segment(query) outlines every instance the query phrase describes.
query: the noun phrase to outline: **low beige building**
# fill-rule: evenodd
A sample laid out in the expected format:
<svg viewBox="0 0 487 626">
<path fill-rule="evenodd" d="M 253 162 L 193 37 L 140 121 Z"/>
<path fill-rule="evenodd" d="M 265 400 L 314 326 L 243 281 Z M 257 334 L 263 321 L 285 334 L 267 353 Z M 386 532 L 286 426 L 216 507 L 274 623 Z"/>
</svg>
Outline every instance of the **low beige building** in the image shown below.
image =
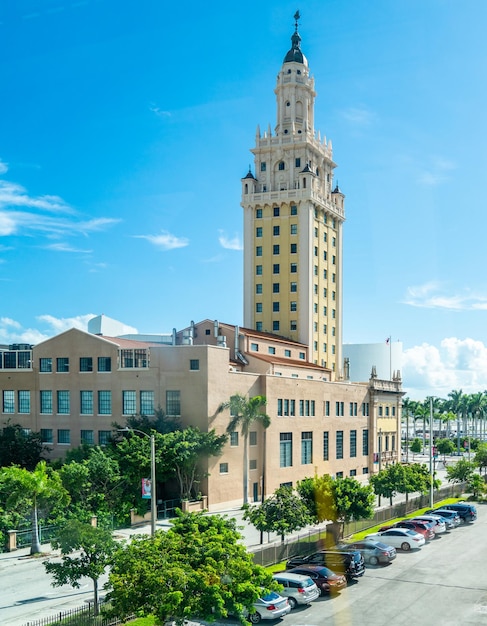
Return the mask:
<svg viewBox="0 0 487 626">
<path fill-rule="evenodd" d="M 93 335 L 73 328 L 35 346 L 16 346 L 0 351 L 0 384 L 3 426 L 9 421 L 41 434 L 52 458 L 63 457 L 66 451 L 83 443 L 103 446 L 111 435 L 114 422 L 124 424 L 127 417 L 136 414 L 152 415 L 159 406 L 169 415 L 180 417 L 183 426 L 194 425 L 204 430 L 215 428 L 218 433 L 224 433 L 230 418 L 228 411 L 218 413 L 218 407 L 237 392 L 248 396 L 263 395 L 267 398 L 266 412 L 272 420 L 265 437 L 260 426 L 251 431 L 249 438 L 249 499 L 256 502 L 262 498 L 262 483 L 265 476 L 265 494 L 269 495 L 282 484 L 296 485 L 297 481 L 312 475 L 355 476 L 362 481 L 382 465 L 400 460 L 400 432 L 401 382 L 398 374 L 391 382 L 370 378 L 368 383 L 332 382 L 330 370 L 308 363 L 306 346 L 273 335 L 206 320 L 174 334 L 174 345 Z M 229 441 L 220 457 L 208 459 L 208 476 L 199 486 L 201 493 L 207 495 L 210 511 L 242 503 L 243 440 L 240 432 L 230 433 Z"/>
</svg>

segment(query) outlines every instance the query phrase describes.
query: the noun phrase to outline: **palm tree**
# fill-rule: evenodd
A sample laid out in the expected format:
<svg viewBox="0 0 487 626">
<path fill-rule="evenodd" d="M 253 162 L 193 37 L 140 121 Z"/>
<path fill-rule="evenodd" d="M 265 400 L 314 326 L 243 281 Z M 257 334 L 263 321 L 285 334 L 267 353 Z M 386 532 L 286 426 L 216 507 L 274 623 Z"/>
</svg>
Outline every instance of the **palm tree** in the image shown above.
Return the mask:
<svg viewBox="0 0 487 626">
<path fill-rule="evenodd" d="M 407 463 L 409 459 L 409 419 L 412 414 L 413 416 L 417 403 L 405 396 L 402 403 L 402 417 L 406 419 L 406 434 L 405 443 L 406 459 Z"/>
<path fill-rule="evenodd" d="M 218 409 L 218 414 L 227 409 L 230 409 L 230 421 L 226 429 L 228 433 L 233 432 L 240 428 L 244 441 L 243 466 L 243 504 L 248 504 L 248 474 L 249 470 L 248 453 L 248 443 L 250 428 L 255 423 L 261 424 L 265 431 L 269 426 L 271 421 L 269 416 L 261 411 L 266 404 L 266 398 L 260 395 L 250 398 L 238 393 L 231 396 L 229 401 L 222 403 Z"/>
<path fill-rule="evenodd" d="M 464 395 L 461 389 L 459 390 L 453 390 L 447 395 L 450 400 L 450 407 L 452 412 L 456 415 L 457 419 L 457 453 L 460 454 L 460 417 L 462 413 L 463 402 Z"/>
</svg>

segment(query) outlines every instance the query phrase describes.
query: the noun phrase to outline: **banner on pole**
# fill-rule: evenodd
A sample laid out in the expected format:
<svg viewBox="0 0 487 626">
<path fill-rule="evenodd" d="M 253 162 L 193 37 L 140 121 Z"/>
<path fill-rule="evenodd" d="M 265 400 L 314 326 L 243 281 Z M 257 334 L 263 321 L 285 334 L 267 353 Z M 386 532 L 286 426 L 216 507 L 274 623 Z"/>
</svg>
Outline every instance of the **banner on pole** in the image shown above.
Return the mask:
<svg viewBox="0 0 487 626">
<path fill-rule="evenodd" d="M 150 499 L 151 497 L 151 480 L 147 478 L 142 478 L 141 487 L 141 495 L 143 499 Z"/>
</svg>

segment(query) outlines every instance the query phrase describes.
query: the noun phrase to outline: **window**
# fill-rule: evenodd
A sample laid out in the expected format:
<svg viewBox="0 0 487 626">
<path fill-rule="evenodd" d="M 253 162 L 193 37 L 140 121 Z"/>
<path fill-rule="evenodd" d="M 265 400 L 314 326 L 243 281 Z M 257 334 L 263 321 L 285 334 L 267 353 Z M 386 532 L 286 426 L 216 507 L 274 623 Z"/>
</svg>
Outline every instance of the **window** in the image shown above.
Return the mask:
<svg viewBox="0 0 487 626">
<path fill-rule="evenodd" d="M 262 275 L 263 271 L 262 270 L 262 265 L 256 265 L 256 275 Z"/>
<path fill-rule="evenodd" d="M 369 433 L 368 429 L 364 429 L 362 433 L 362 453 L 364 456 L 368 456 L 369 452 Z"/>
<path fill-rule="evenodd" d="M 256 256 L 260 257 L 261 255 L 262 257 L 262 246 L 257 246 L 256 249 Z"/>
<path fill-rule="evenodd" d="M 363 467 L 362 472 L 364 474 L 368 474 L 369 472 L 368 467 Z"/>
<path fill-rule="evenodd" d="M 90 445 L 94 445 L 94 431 L 92 430 L 81 430 L 80 435 L 81 443 L 84 444 Z"/>
<path fill-rule="evenodd" d="M 239 433 L 236 431 L 234 431 L 230 433 L 230 445 L 234 447 L 238 446 L 239 444 Z"/>
<path fill-rule="evenodd" d="M 112 411 L 112 404 L 111 391 L 107 390 L 98 391 L 98 414 L 103 415 L 111 415 Z"/>
<path fill-rule="evenodd" d="M 44 414 L 53 414 L 52 397 L 52 391 L 48 390 L 40 390 L 40 412 Z"/>
<path fill-rule="evenodd" d="M 56 371 L 59 373 L 65 373 L 69 372 L 69 358 L 67 357 L 58 357 L 56 360 Z"/>
<path fill-rule="evenodd" d="M 273 245 L 273 255 L 279 255 L 280 251 L 280 247 L 277 243 L 276 245 Z"/>
<path fill-rule="evenodd" d="M 256 237 L 259 238 L 263 236 L 263 228 L 261 227 L 256 227 Z"/>
<path fill-rule="evenodd" d="M 362 402 L 362 415 L 365 416 L 369 416 L 369 404 L 368 402 L 364 402 L 363 404 Z"/>
<path fill-rule="evenodd" d="M 56 392 L 57 396 L 57 414 L 70 414 L 70 392 L 67 390 L 61 390 Z"/>
<path fill-rule="evenodd" d="M 273 302 L 273 312 L 279 312 L 280 308 L 280 303 L 278 302 Z"/>
<path fill-rule="evenodd" d="M 324 404 L 324 412 L 325 416 L 330 416 L 330 401 L 325 401 Z"/>
<path fill-rule="evenodd" d="M 263 325 L 262 321 L 257 321 L 255 326 L 257 331 L 262 331 L 263 327 Z"/>
<path fill-rule="evenodd" d="M 340 430 L 336 432 L 336 459 L 343 459 L 343 432 L 344 431 Z"/>
<path fill-rule="evenodd" d="M 18 413 L 25 414 L 30 414 L 30 391 L 26 390 L 19 390 L 18 393 Z"/>
<path fill-rule="evenodd" d="M 249 434 L 249 445 L 252 446 L 256 446 L 257 444 L 257 431 L 250 431 Z"/>
<path fill-rule="evenodd" d="M 262 313 L 263 309 L 263 304 L 261 302 L 257 302 L 256 305 L 256 313 Z"/>
<path fill-rule="evenodd" d="M 297 206 L 295 205 L 291 205 L 291 213 L 290 211 L 291 216 L 293 216 L 297 215 Z"/>
<path fill-rule="evenodd" d="M 290 246 L 290 251 L 292 254 L 297 253 L 297 244 L 295 243 L 291 243 Z"/>
<path fill-rule="evenodd" d="M 271 346 L 269 346 L 268 349 L 268 353 L 274 355 L 276 352 L 275 347 Z"/>
<path fill-rule="evenodd" d="M 290 311 L 292 312 L 296 312 L 297 310 L 297 302 L 295 301 L 291 301 L 290 304 Z"/>
<path fill-rule="evenodd" d="M 52 372 L 52 358 L 40 358 L 40 372 Z"/>
<path fill-rule="evenodd" d="M 314 248 L 314 256 L 317 257 L 318 255 L 318 248 L 316 245 Z"/>
<path fill-rule="evenodd" d="M 290 266 L 290 272 L 293 273 L 297 273 L 297 263 L 291 263 Z"/>
<path fill-rule="evenodd" d="M 219 466 L 219 473 L 222 474 L 228 474 L 229 470 L 229 466 L 228 463 L 220 463 Z"/>
<path fill-rule="evenodd" d="M 107 430 L 99 430 L 98 433 L 98 444 L 101 446 L 106 446 L 110 442 L 111 436 L 111 431 Z"/>
<path fill-rule="evenodd" d="M 263 209 L 260 208 L 256 209 L 256 218 L 262 218 L 263 212 L 262 214 L 262 210 Z"/>
<path fill-rule="evenodd" d="M 327 314 L 327 308 L 325 305 L 323 308 L 323 315 L 326 316 Z"/>
<path fill-rule="evenodd" d="M 59 444 L 70 444 L 70 430 L 68 429 L 58 429 L 57 434 L 58 445 Z"/>
<path fill-rule="evenodd" d="M 312 464 L 312 432 L 310 431 L 308 432 L 302 432 L 301 437 L 301 464 Z"/>
<path fill-rule="evenodd" d="M 41 429 L 40 432 L 41 438 L 41 442 L 44 444 L 52 444 L 53 442 L 53 429 Z"/>
<path fill-rule="evenodd" d="M 80 357 L 80 372 L 92 372 L 93 370 L 93 361 L 92 357 Z"/>
<path fill-rule="evenodd" d="M 287 432 L 285 433 L 280 433 L 280 467 L 292 467 L 292 433 Z"/>
<path fill-rule="evenodd" d="M 200 368 L 199 363 L 199 359 L 190 359 L 190 371 L 198 371 Z"/>
<path fill-rule="evenodd" d="M 279 293 L 280 291 L 280 283 L 273 283 L 273 287 L 272 289 L 273 293 Z"/>
<path fill-rule="evenodd" d="M 295 282 L 291 282 L 290 285 L 290 291 L 293 293 L 297 292 L 297 283 Z"/>
<path fill-rule="evenodd" d="M 357 431 L 355 430 L 351 430 L 350 433 L 350 457 L 356 457 L 357 455 Z"/>
<path fill-rule="evenodd" d="M 329 433 L 328 431 L 324 431 L 323 436 L 323 460 L 328 462 L 329 458 Z"/>
<path fill-rule="evenodd" d="M 279 274 L 280 272 L 280 265 L 278 264 L 273 264 L 273 274 Z"/>
<path fill-rule="evenodd" d="M 378 416 L 383 416 L 383 406 L 381 405 L 379 405 L 378 410 Z"/>
<path fill-rule="evenodd" d="M 93 391 L 84 391 L 83 389 L 80 393 L 80 414 L 91 415 L 93 414 Z"/>
<path fill-rule="evenodd" d="M 332 300 L 335 301 L 336 299 L 336 292 L 334 291 L 332 291 Z"/>
<path fill-rule="evenodd" d="M 300 352 L 299 355 L 299 359 L 300 359 L 304 360 L 306 357 L 305 352 Z"/>
<path fill-rule="evenodd" d="M 389 416 L 389 406 L 385 406 L 385 416 Z"/>
<path fill-rule="evenodd" d="M 323 253 L 323 260 L 325 260 L 326 262 L 327 258 L 327 253 L 325 250 Z"/>
<path fill-rule="evenodd" d="M 273 210 L 273 214 L 276 218 L 277 217 L 280 215 L 280 208 L 278 207 L 274 207 Z"/>
<path fill-rule="evenodd" d="M 251 343 L 251 350 L 254 351 L 258 351 L 259 349 L 259 347 L 257 343 Z"/>
<path fill-rule="evenodd" d="M 261 294 L 263 293 L 262 288 L 262 284 L 260 283 L 258 284 L 256 284 L 256 294 Z"/>
<path fill-rule="evenodd" d="M 313 305 L 313 310 L 316 315 L 318 312 L 318 305 L 319 304 L 315 303 Z"/>
<path fill-rule="evenodd" d="M 343 478 L 343 471 L 340 471 L 336 473 L 336 477 L 337 479 L 339 478 Z"/>
<path fill-rule="evenodd" d="M 273 226 L 273 236 L 279 236 L 280 234 L 280 227 L 278 226 Z"/>
<path fill-rule="evenodd" d="M 350 416 L 357 416 L 357 403 L 355 402 L 350 402 L 349 410 L 350 414 Z"/>
<path fill-rule="evenodd" d="M 260 165 L 260 170 L 261 172 L 265 172 L 266 170 L 266 162 L 261 162 Z"/>
<path fill-rule="evenodd" d="M 3 413 L 15 413 L 15 392 L 12 390 L 3 390 Z"/>
<path fill-rule="evenodd" d="M 152 391 L 142 390 L 144 391 L 140 391 L 140 411 L 141 415 L 147 416 L 154 415 L 154 392 Z"/>
<path fill-rule="evenodd" d="M 291 350 L 287 349 L 285 349 L 284 353 L 285 357 L 291 357 Z"/>
<path fill-rule="evenodd" d="M 297 235 L 298 231 L 298 227 L 297 224 L 291 224 L 290 227 L 290 234 L 293 235 Z"/>
<path fill-rule="evenodd" d="M 337 401 L 336 404 L 336 416 L 344 416 L 344 402 L 341 402 Z"/>
<path fill-rule="evenodd" d="M 279 171 L 283 171 L 285 168 L 285 164 L 282 160 L 280 163 L 279 161 L 278 167 Z"/>
<path fill-rule="evenodd" d="M 326 353 L 327 351 L 327 343 L 323 343 L 323 352 Z"/>
<path fill-rule="evenodd" d="M 280 325 L 279 321 L 273 321 L 273 331 L 279 331 L 280 327 Z"/>
<path fill-rule="evenodd" d="M 135 415 L 137 411 L 136 408 L 136 391 L 122 391 L 122 411 L 123 415 Z"/>
<path fill-rule="evenodd" d="M 111 372 L 111 357 L 98 357 L 98 372 Z"/>
<path fill-rule="evenodd" d="M 299 157 L 295 159 L 295 167 L 300 167 L 301 165 L 301 160 Z"/>
<path fill-rule="evenodd" d="M 180 390 L 167 390 L 166 393 L 166 415 L 171 416 L 181 416 L 180 399 Z"/>
<path fill-rule="evenodd" d="M 257 468 L 257 460 L 253 459 L 250 459 L 249 462 L 249 470 L 256 470 Z"/>
</svg>

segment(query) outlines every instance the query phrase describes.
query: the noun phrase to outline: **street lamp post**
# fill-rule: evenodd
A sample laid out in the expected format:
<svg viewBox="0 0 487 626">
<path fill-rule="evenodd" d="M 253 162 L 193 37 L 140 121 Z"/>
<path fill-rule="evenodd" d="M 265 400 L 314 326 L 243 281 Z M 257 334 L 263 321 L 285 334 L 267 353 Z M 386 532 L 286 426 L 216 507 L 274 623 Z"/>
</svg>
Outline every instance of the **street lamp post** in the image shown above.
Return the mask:
<svg viewBox="0 0 487 626">
<path fill-rule="evenodd" d="M 430 508 L 433 508 L 434 504 L 434 477 L 433 454 L 433 446 L 432 448 L 433 440 L 433 429 L 432 425 L 433 415 L 433 399 L 434 398 L 430 397 L 430 412 L 429 445 L 429 461 L 430 483 L 429 497 L 430 501 Z"/>
<path fill-rule="evenodd" d="M 118 429 L 118 432 L 122 432 L 126 433 L 131 432 L 135 432 L 141 434 L 150 439 L 151 470 L 151 536 L 154 537 L 156 529 L 157 511 L 156 475 L 155 446 L 155 437 L 154 433 L 150 434 L 150 435 L 143 431 L 136 429 L 127 427 L 122 429 Z"/>
</svg>

